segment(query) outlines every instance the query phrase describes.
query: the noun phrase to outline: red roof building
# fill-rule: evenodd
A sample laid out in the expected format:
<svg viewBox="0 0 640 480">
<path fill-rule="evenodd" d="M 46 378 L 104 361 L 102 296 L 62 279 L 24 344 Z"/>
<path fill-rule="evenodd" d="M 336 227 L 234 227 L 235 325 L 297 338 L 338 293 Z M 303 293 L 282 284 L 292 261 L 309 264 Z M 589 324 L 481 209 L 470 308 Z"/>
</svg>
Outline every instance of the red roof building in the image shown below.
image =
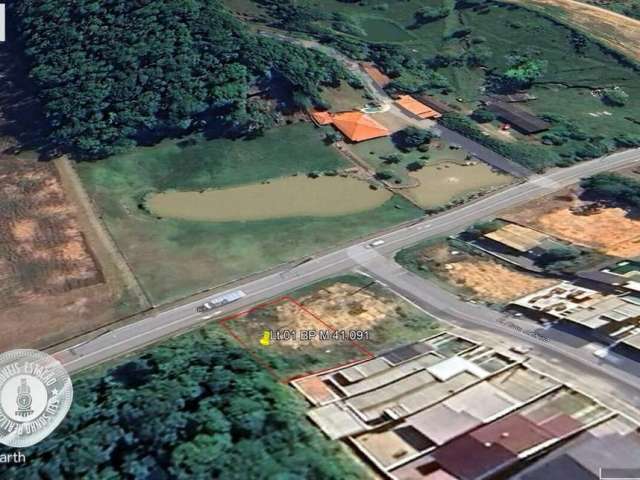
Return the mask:
<svg viewBox="0 0 640 480">
<path fill-rule="evenodd" d="M 310 113 L 312 119 L 317 125 L 322 126 L 332 124 L 333 122 L 332 114 L 328 111 L 324 111 L 312 110 Z"/>
<path fill-rule="evenodd" d="M 435 110 L 428 106 L 422 103 L 409 95 L 401 95 L 396 101 L 397 105 L 411 114 L 421 119 L 440 118 L 441 114 Z"/>
<path fill-rule="evenodd" d="M 385 127 L 377 122 L 367 115 L 361 112 L 344 112 L 333 115 L 333 124 L 339 130 L 350 140 L 354 142 L 359 142 L 376 138 L 390 135 L 390 131 Z"/>
</svg>

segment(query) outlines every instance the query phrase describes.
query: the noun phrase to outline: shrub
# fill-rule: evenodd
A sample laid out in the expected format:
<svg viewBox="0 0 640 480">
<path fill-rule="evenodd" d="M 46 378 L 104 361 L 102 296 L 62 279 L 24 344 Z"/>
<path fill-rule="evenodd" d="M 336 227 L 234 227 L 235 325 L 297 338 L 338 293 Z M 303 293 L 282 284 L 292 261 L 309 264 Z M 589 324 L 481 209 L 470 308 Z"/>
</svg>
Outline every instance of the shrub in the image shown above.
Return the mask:
<svg viewBox="0 0 640 480">
<path fill-rule="evenodd" d="M 377 171 L 374 176 L 377 180 L 386 181 L 391 180 L 393 177 L 393 173 L 389 171 Z"/>
<path fill-rule="evenodd" d="M 615 87 L 604 89 L 602 95 L 602 99 L 605 104 L 612 106 L 623 106 L 628 102 L 629 96 L 626 92 L 619 87 Z"/>
<path fill-rule="evenodd" d="M 402 156 L 399 154 L 389 154 L 389 155 L 381 157 L 384 161 L 385 164 L 398 164 L 402 160 Z"/>
<path fill-rule="evenodd" d="M 472 237 L 477 238 L 483 235 L 493 232 L 497 230 L 503 226 L 503 223 L 499 220 L 495 219 L 490 221 L 483 221 L 477 222 L 467 228 L 465 232 Z"/>
<path fill-rule="evenodd" d="M 400 131 L 393 135 L 392 140 L 399 148 L 406 149 L 415 148 L 423 144 L 431 141 L 437 135 L 430 130 L 411 126 Z"/>
<path fill-rule="evenodd" d="M 425 166 L 425 163 L 421 161 L 416 161 L 409 163 L 406 167 L 408 171 L 412 172 L 417 171 L 421 169 Z"/>
<path fill-rule="evenodd" d="M 491 111 L 484 108 L 481 108 L 474 111 L 471 116 L 473 119 L 479 123 L 488 123 L 495 120 L 496 118 L 495 114 Z"/>
</svg>

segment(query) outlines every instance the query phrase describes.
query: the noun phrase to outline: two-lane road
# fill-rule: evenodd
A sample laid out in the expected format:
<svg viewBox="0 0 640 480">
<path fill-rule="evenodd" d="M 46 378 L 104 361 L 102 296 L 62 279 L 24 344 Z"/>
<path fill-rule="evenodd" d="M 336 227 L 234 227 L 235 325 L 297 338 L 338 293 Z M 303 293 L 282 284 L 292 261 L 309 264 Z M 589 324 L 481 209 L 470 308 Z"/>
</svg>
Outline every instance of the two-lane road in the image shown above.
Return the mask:
<svg viewBox="0 0 640 480">
<path fill-rule="evenodd" d="M 623 152 L 532 178 L 526 182 L 508 188 L 464 206 L 433 217 L 426 217 L 409 226 L 402 226 L 377 238 L 384 240 L 384 244 L 373 251 L 367 247 L 370 240 L 357 242 L 350 246 L 336 250 L 301 264 L 293 269 L 284 269 L 249 282 L 236 284 L 226 291 L 241 289 L 248 295 L 244 298 L 217 311 L 214 318 L 221 318 L 230 313 L 271 298 L 325 277 L 350 270 L 367 260 L 368 256 L 380 254 L 391 255 L 396 251 L 420 241 L 453 233 L 478 220 L 495 215 L 502 210 L 535 199 L 572 184 L 581 178 L 600 172 L 624 168 L 640 163 L 640 149 Z M 78 371 L 125 354 L 162 339 L 208 322 L 212 320 L 196 312 L 196 308 L 203 300 L 186 303 L 154 314 L 139 321 L 103 334 L 74 347 L 54 354 L 71 371 Z M 211 298 L 225 292 L 216 292 Z"/>
</svg>

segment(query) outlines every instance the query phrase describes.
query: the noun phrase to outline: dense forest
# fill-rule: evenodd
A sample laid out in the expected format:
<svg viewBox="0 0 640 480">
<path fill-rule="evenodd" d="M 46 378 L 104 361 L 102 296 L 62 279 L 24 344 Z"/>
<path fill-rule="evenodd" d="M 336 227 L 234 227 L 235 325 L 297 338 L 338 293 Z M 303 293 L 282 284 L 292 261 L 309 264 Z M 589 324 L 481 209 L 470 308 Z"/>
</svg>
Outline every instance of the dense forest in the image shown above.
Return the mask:
<svg viewBox="0 0 640 480">
<path fill-rule="evenodd" d="M 18 22 L 17 28 L 30 66 L 30 75 L 37 87 L 51 131 L 48 148 L 53 152 L 70 152 L 83 158 L 98 158 L 122 151 L 141 140 L 219 124 L 223 121 L 238 134 L 251 133 L 269 124 L 270 114 L 254 102 L 247 102 L 247 91 L 255 81 L 275 76 L 289 83 L 294 97 L 301 106 L 317 101 L 321 85 L 334 85 L 349 75 L 338 63 L 321 53 L 251 33 L 216 0 L 111 0 L 107 2 L 92 0 L 24 0 L 13 5 L 10 13 Z"/>
<path fill-rule="evenodd" d="M 342 452 L 338 443 L 327 440 L 304 419 L 304 408 L 300 400 L 284 386 L 278 383 L 240 348 L 232 344 L 213 329 L 208 333 L 204 330 L 179 337 L 149 350 L 138 357 L 74 379 L 74 403 L 68 416 L 56 432 L 44 441 L 24 451 L 29 463 L 5 468 L 0 477 L 5 478 L 37 479 L 123 478 L 138 479 L 208 479 L 353 480 L 363 478 L 363 471 Z"/>
</svg>

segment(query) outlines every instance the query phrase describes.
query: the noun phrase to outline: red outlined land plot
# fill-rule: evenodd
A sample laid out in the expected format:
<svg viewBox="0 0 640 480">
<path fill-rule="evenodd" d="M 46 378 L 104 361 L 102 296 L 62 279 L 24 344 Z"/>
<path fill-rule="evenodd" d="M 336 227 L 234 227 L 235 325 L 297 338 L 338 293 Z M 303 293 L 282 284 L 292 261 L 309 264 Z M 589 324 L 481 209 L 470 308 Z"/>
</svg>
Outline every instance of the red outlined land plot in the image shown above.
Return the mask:
<svg viewBox="0 0 640 480">
<path fill-rule="evenodd" d="M 220 320 L 219 324 L 264 367 L 281 382 L 286 383 L 297 377 L 332 369 L 370 358 L 374 355 L 359 342 L 366 333 L 358 330 L 339 330 L 293 298 L 285 296 L 276 300 L 258 305 L 248 310 Z M 271 333 L 269 345 L 264 345 L 260 342 L 266 330 Z"/>
</svg>

